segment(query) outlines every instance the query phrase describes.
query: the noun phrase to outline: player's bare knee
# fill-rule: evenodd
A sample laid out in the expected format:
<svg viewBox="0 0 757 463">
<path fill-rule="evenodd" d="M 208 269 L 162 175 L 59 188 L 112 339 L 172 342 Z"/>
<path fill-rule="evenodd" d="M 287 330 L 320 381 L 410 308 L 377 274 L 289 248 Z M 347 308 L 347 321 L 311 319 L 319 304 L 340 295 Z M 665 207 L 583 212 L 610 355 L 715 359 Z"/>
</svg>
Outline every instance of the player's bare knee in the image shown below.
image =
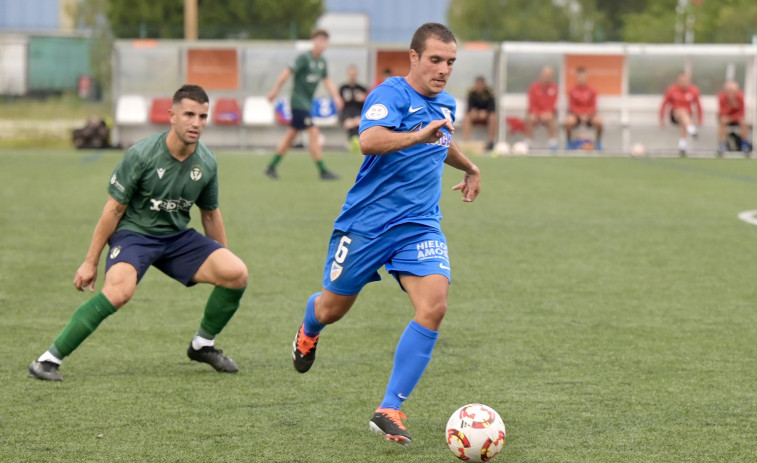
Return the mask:
<svg viewBox="0 0 757 463">
<path fill-rule="evenodd" d="M 235 256 L 235 258 L 230 260 L 230 262 L 219 272 L 217 285 L 235 289 L 244 288 L 248 282 L 248 270 L 243 261 Z"/>
<path fill-rule="evenodd" d="M 109 287 L 104 287 L 102 291 L 105 296 L 108 300 L 116 309 L 120 308 L 130 301 L 134 293 L 134 291 L 128 288 L 115 286 Z"/>
<path fill-rule="evenodd" d="M 236 266 L 232 269 L 230 269 L 230 274 L 228 277 L 228 282 L 227 287 L 238 289 L 247 286 L 248 282 L 248 270 L 245 264 L 240 260 Z"/>
</svg>

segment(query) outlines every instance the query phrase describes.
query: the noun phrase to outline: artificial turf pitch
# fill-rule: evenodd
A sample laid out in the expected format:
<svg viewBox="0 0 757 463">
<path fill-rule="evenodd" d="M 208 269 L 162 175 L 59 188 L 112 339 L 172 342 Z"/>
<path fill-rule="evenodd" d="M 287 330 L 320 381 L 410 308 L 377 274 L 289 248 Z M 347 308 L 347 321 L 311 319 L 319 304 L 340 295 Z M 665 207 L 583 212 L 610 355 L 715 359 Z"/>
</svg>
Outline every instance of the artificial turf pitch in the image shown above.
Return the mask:
<svg viewBox="0 0 757 463">
<path fill-rule="evenodd" d="M 757 208 L 757 163 L 746 160 L 510 158 L 475 158 L 483 173 L 482 194 L 476 202 L 465 205 L 450 188 L 462 177 L 452 168 L 445 173 L 442 206 L 453 271 L 449 308 L 430 367 L 404 408 L 414 443 L 406 449 L 369 432 L 367 423 L 383 394 L 397 340 L 412 315 L 411 305 L 392 278 L 368 285 L 347 317 L 324 331 L 313 370 L 301 376 L 291 367 L 291 345 L 309 295 L 319 289 L 330 228 L 360 164 L 358 155 L 327 155 L 327 162 L 343 179 L 336 182 L 319 182 L 309 157 L 294 153 L 280 165 L 281 181 L 274 182 L 261 175 L 268 157 L 220 152 L 221 206 L 231 247 L 250 269 L 249 287 L 239 310 L 217 342 L 240 366 L 239 374 L 219 374 L 186 358 L 185 350 L 199 323 L 210 286 L 187 289 L 151 268 L 130 303 L 109 319 L 63 364 L 64 383 L 47 383 L 26 377 L 27 365 L 51 344 L 76 307 L 90 296 L 76 292 L 72 282 L 106 198 L 106 186 L 121 152 L 0 152 L 0 340 L 0 462 L 62 462 L 453 462 L 444 440 L 444 427 L 450 413 L 465 403 L 482 402 L 498 410 L 507 426 L 508 440 L 498 462 L 752 462 L 757 452 L 757 306 L 755 275 L 757 228 L 736 219 L 739 212 Z"/>
</svg>

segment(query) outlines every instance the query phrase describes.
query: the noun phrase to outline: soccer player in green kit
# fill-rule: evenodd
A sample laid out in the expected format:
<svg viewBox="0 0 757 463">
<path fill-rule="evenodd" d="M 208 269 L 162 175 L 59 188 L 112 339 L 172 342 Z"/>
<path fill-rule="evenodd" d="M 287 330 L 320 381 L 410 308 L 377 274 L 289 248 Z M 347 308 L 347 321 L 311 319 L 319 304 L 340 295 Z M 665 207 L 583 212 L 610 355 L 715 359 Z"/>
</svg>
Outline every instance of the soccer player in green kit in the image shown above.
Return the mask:
<svg viewBox="0 0 757 463">
<path fill-rule="evenodd" d="M 290 76 L 294 76 L 290 102 L 292 113 L 292 118 L 290 126 L 277 147 L 275 155 L 264 173 L 271 179 L 278 179 L 277 167 L 299 132 L 306 129 L 309 136 L 309 148 L 311 155 L 317 166 L 322 180 L 335 180 L 340 177 L 326 169 L 319 140 L 320 134 L 318 127 L 314 125 L 311 116 L 311 111 L 313 96 L 319 82 L 323 82 L 334 102 L 338 112 L 343 108 L 343 102 L 335 87 L 328 76 L 327 65 L 323 55 L 328 45 L 328 34 L 325 30 L 319 29 L 312 33 L 311 38 L 313 46 L 311 50 L 298 55 L 294 62 L 282 72 L 268 96 L 269 101 L 273 102 L 283 85 Z"/>
<path fill-rule="evenodd" d="M 214 347 L 214 339 L 222 330 L 236 311 L 247 284 L 247 268 L 241 259 L 228 250 L 225 230 L 218 202 L 217 158 L 198 140 L 207 123 L 209 100 L 204 90 L 197 85 L 184 85 L 174 95 L 170 112 L 171 131 L 154 135 L 139 142 L 128 150 L 110 178 L 108 201 L 96 226 L 86 258 L 77 271 L 73 285 L 81 292 L 86 287 L 94 293 L 98 262 L 107 241 L 109 248 L 102 291 L 80 306 L 50 348 L 29 366 L 29 375 L 43 380 L 62 381 L 59 366 L 97 327 L 105 318 L 113 314 L 130 300 L 147 269 L 152 265 L 186 286 L 202 283 L 215 285 L 207 302 L 198 332 L 190 344 L 187 353 L 191 360 L 207 363 L 220 372 L 237 372 L 236 363 Z M 187 226 L 190 219 L 189 211 L 193 204 L 199 207 L 205 236 Z"/>
</svg>

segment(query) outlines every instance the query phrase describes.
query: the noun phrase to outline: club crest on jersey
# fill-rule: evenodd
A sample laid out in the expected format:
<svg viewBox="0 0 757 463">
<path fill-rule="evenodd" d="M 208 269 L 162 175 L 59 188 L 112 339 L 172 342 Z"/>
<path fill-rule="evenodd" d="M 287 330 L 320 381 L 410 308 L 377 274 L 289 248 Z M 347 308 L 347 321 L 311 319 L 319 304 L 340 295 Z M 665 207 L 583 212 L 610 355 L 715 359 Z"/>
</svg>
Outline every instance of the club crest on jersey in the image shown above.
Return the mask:
<svg viewBox="0 0 757 463">
<path fill-rule="evenodd" d="M 445 107 L 442 107 L 441 110 L 444 116 L 444 118 L 451 122 L 452 122 L 451 112 L 449 108 Z"/>
<path fill-rule="evenodd" d="M 385 118 L 388 114 L 388 109 L 382 104 L 378 103 L 373 105 L 366 111 L 365 115 L 366 119 L 373 120 L 379 120 Z"/>
<path fill-rule="evenodd" d="M 334 280 L 338 279 L 342 272 L 343 268 L 343 267 L 335 262 L 333 262 L 331 267 L 330 276 L 331 281 L 336 281 Z"/>
<path fill-rule="evenodd" d="M 114 259 L 120 254 L 121 248 L 120 246 L 115 246 L 117 247 L 112 248 L 110 252 L 109 257 L 111 260 Z"/>
<path fill-rule="evenodd" d="M 198 165 L 194 165 L 190 173 L 190 178 L 194 181 L 199 181 L 202 177 L 202 171 L 200 166 Z"/>
<path fill-rule="evenodd" d="M 162 178 L 166 171 L 167 170 L 163 168 L 159 168 L 158 167 L 157 172 L 159 179 L 163 179 Z"/>
</svg>

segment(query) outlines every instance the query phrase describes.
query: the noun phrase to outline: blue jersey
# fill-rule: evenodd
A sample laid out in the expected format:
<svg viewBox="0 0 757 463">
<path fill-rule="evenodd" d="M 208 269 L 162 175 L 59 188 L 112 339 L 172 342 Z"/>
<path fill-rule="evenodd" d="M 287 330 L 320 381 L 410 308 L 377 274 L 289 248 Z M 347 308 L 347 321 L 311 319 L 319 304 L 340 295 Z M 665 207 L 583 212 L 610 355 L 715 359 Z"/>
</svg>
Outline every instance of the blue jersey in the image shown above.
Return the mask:
<svg viewBox="0 0 757 463">
<path fill-rule="evenodd" d="M 447 153 L 453 137 L 446 127 L 441 129 L 444 134 L 436 143 L 424 143 L 383 155 L 366 155 L 353 187 L 349 190 L 341 212 L 334 225 L 335 229 L 373 238 L 397 225 L 405 223 L 417 223 L 440 229 L 441 215 L 439 205 L 441 194 L 441 178 Z M 414 90 L 403 77 L 392 77 L 371 91 L 365 103 L 360 124 L 360 132 L 374 126 L 382 126 L 397 132 L 419 131 L 432 121 L 446 118 L 453 122 L 456 104 L 453 97 L 444 91 L 434 97 L 427 97 Z"/>
</svg>

